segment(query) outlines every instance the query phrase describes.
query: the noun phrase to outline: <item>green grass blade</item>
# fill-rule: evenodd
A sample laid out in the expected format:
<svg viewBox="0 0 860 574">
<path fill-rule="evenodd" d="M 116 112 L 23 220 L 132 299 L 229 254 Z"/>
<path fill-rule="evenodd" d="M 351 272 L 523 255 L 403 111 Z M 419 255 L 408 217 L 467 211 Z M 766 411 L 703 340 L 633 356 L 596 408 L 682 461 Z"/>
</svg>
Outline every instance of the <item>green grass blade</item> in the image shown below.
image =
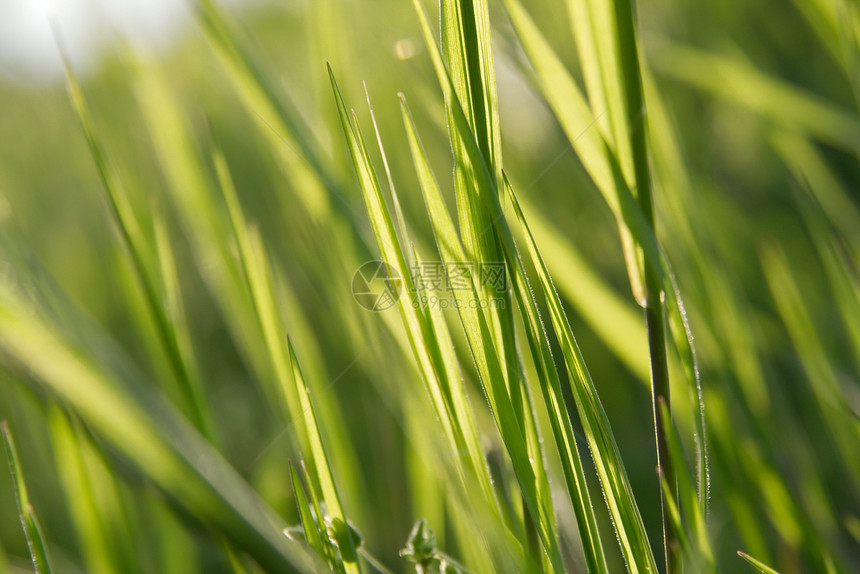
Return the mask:
<svg viewBox="0 0 860 574">
<path fill-rule="evenodd" d="M 4 440 L 4 444 L 10 472 L 12 477 L 19 517 L 26 538 L 29 551 L 36 574 L 50 574 L 52 570 L 46 541 L 33 507 L 30 502 L 20 463 L 15 445 L 8 422 L 4 421 L 0 425 Z"/>
<path fill-rule="evenodd" d="M 163 285 L 159 272 L 173 273 L 169 268 L 172 263 L 161 258 L 169 255 L 161 244 L 159 252 L 155 252 L 150 242 L 144 233 L 119 180 L 110 167 L 104 146 L 98 135 L 82 89 L 69 64 L 65 62 L 69 96 L 81 124 L 105 191 L 114 221 L 129 255 L 135 274 L 144 294 L 148 312 L 155 324 L 159 340 L 178 383 L 184 409 L 190 413 L 195 424 L 206 436 L 214 436 L 210 416 L 202 395 L 201 383 L 188 354 L 188 346 L 183 346 L 182 335 L 177 334 L 176 316 L 170 317 L 168 309 L 179 312 L 176 306 L 176 285 Z M 167 307 L 161 303 L 164 293 L 175 304 Z M 175 278 L 168 274 L 165 281 Z"/>
<path fill-rule="evenodd" d="M 488 286 L 471 275 L 471 293 L 454 290 L 458 310 L 480 378 L 507 450 L 511 457 L 529 520 L 535 520 L 540 539 L 551 561 L 558 569 L 560 559 L 553 509 L 529 397 L 521 388 L 520 383 L 523 378 L 513 344 L 512 312 L 498 313 L 491 304 L 486 315 L 479 302 L 491 300 Z M 489 215 L 492 202 L 499 202 L 495 183 L 456 94 L 454 84 L 445 67 L 422 6 L 414 1 L 424 38 L 445 97 L 452 133 L 451 139 L 456 161 L 468 169 L 461 174 L 469 174 L 469 184 L 476 191 L 463 200 L 483 203 L 479 211 L 473 211 L 469 225 L 477 225 L 476 214 L 486 214 L 487 226 L 473 229 L 484 238 L 493 230 L 494 242 L 498 241 Z M 461 245 L 447 239 L 437 242 L 443 261 L 451 265 L 465 261 L 476 261 L 468 251 L 467 240 Z M 458 207 L 463 221 L 463 204 L 458 196 Z M 470 230 L 460 229 L 465 238 Z M 492 249 L 500 255 L 495 243 Z M 494 258 L 477 261 L 499 261 Z M 449 233 L 453 241 L 456 234 Z"/>
<path fill-rule="evenodd" d="M 3 285 L 0 309 L 0 346 L 11 359 L 25 366 L 54 394 L 67 404 L 105 440 L 181 507 L 224 535 L 266 568 L 287 572 L 307 571 L 307 555 L 289 544 L 280 532 L 285 527 L 238 475 L 161 397 L 153 396 L 150 389 L 141 384 L 135 385 L 134 397 L 117 385 L 112 376 L 98 368 L 75 347 L 56 334 L 57 329 L 34 314 L 15 290 Z M 95 349 L 101 345 L 90 339 L 86 348 Z"/>
<path fill-rule="evenodd" d="M 760 561 L 745 553 L 741 551 L 738 551 L 738 555 L 755 568 L 762 574 L 780 574 L 775 569 L 771 568 Z"/>
<path fill-rule="evenodd" d="M 302 419 L 309 444 L 309 452 L 316 474 L 317 482 L 321 489 L 322 499 L 326 504 L 328 516 L 333 522 L 330 527 L 333 531 L 334 541 L 338 547 L 344 570 L 348 574 L 357 574 L 361 572 L 357 556 L 356 543 L 353 539 L 335 483 L 314 410 L 303 375 L 291 343 L 287 341 L 292 369 L 292 375 L 298 396 Z"/>
<path fill-rule="evenodd" d="M 821 97 L 769 76 L 745 62 L 725 55 L 705 52 L 681 45 L 663 44 L 652 59 L 656 71 L 746 108 L 766 119 L 788 128 L 814 137 L 828 143 L 853 151 L 860 150 L 860 120 L 855 113 L 842 109 Z M 699 73 L 704 69 L 711 70 L 708 74 Z"/>
<path fill-rule="evenodd" d="M 549 306 L 551 321 L 560 340 L 571 381 L 571 387 L 583 427 L 614 524 L 625 560 L 631 572 L 656 572 L 656 566 L 646 532 L 616 443 L 607 417 L 598 397 L 593 383 L 542 258 L 512 189 L 508 187 L 509 197 L 527 242 L 528 252 L 537 271 L 542 290 Z"/>
<path fill-rule="evenodd" d="M 321 560 L 325 560 L 328 555 L 320 530 L 320 526 L 314 518 L 314 514 L 311 508 L 303 485 L 292 463 L 290 463 L 290 472 L 292 485 L 305 538 L 308 544 Z"/>
<path fill-rule="evenodd" d="M 706 508 L 708 500 L 709 478 L 703 392 L 700 383 L 695 349 L 684 306 L 671 269 L 660 248 L 653 227 L 625 181 L 616 157 L 598 131 L 591 129 L 596 120 L 575 82 L 518 0 L 506 0 L 506 6 L 514 27 L 535 70 L 540 91 L 554 112 L 576 153 L 618 221 L 622 236 L 628 232 L 644 254 L 645 269 L 657 277 L 666 297 L 666 310 L 673 341 L 679 353 L 686 377 L 690 400 L 694 407 L 698 458 L 698 484 L 701 507 Z M 628 272 L 637 301 L 643 302 L 638 293 L 633 271 L 628 258 Z"/>
</svg>

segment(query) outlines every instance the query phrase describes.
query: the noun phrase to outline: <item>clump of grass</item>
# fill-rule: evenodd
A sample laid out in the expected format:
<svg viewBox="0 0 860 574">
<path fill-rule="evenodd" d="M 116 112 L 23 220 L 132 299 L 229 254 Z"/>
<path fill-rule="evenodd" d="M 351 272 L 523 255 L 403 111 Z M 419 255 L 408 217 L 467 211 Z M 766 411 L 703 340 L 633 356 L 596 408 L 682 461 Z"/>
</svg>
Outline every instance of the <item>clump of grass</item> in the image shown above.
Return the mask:
<svg viewBox="0 0 860 574">
<path fill-rule="evenodd" d="M 98 125 L 99 108 L 67 65 L 68 92 L 97 176 L 113 239 L 103 251 L 117 266 L 116 320 L 94 319 L 52 278 L 26 240 L 3 240 L 12 273 L 0 280 L 0 348 L 14 424 L 25 432 L 46 423 L 26 444 L 50 444 L 54 462 L 39 469 L 37 450 L 22 452 L 34 490 L 28 492 L 8 424 L 3 428 L 20 520 L 36 572 L 49 572 L 51 563 L 96 572 L 475 572 L 713 572 L 738 570 L 744 560 L 762 572 L 812 570 L 847 572 L 856 564 L 857 462 L 856 362 L 838 355 L 860 351 L 856 200 L 820 141 L 854 154 L 858 114 L 771 77 L 741 59 L 661 40 L 646 45 L 631 1 L 567 0 L 555 8 L 568 11 L 577 68 L 524 2 L 504 0 L 498 12 L 485 0 L 440 0 L 437 31 L 422 2 L 414 0 L 408 22 L 421 38 L 402 38 L 421 59 L 407 64 L 421 73 L 415 87 L 395 75 L 389 104 L 369 110 L 377 147 L 369 146 L 362 129 L 364 111 L 349 108 L 365 63 L 358 53 L 345 60 L 338 29 L 320 33 L 320 21 L 343 22 L 346 6 L 330 1 L 313 8 L 314 52 L 334 55 L 330 66 L 312 62 L 313 103 L 282 87 L 237 21 L 215 2 L 201 0 L 195 6 L 221 83 L 199 122 L 164 66 L 126 53 L 123 68 L 147 137 L 133 160 L 111 143 L 117 129 Z M 755 242 L 760 289 L 750 291 L 746 269 L 736 274 L 736 225 L 751 225 L 685 156 L 689 135 L 676 133 L 666 79 L 742 107 L 762 123 L 765 141 L 795 187 L 792 197 L 806 244 L 785 231 Z M 514 69 L 543 101 L 582 170 L 575 184 L 559 176 L 541 183 L 545 194 L 528 196 L 503 133 L 499 77 Z M 839 2 L 840 18 L 815 3 L 798 3 L 852 89 L 857 62 L 856 13 Z M 594 189 L 604 215 L 586 228 L 630 282 L 624 295 L 581 238 L 544 211 L 554 196 L 562 208 L 577 201 L 582 189 Z M 344 288 L 357 268 L 379 259 L 393 307 L 380 313 L 364 312 Z M 490 264 L 505 270 L 501 291 L 480 272 Z M 69 519 L 78 550 L 71 552 L 57 525 Z M 427 295 L 453 285 L 448 310 Z M 809 281 L 801 266 L 812 261 L 827 281 Z M 823 330 L 822 309 L 845 339 Z M 621 395 L 632 397 L 626 419 L 618 414 Z M 35 498 L 56 481 L 61 495 Z M 794 387 L 771 382 L 790 371 Z M 238 134 L 229 125 L 239 115 L 246 121 Z M 451 178 L 436 177 L 447 158 Z M 29 497 L 37 499 L 43 531 Z"/>
</svg>

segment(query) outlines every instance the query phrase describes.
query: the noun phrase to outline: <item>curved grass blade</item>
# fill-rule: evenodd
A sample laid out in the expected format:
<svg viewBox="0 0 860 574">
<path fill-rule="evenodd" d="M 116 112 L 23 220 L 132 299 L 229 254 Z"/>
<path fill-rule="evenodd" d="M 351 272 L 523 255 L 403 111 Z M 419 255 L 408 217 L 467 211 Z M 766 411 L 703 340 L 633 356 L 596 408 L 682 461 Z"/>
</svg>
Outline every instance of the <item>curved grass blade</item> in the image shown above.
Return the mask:
<svg viewBox="0 0 860 574">
<path fill-rule="evenodd" d="M 775 569 L 771 568 L 762 562 L 745 553 L 741 551 L 738 551 L 737 554 L 747 562 L 757 569 L 761 574 L 780 574 Z"/>
<path fill-rule="evenodd" d="M 4 285 L 0 290 L 0 346 L 10 359 L 28 368 L 43 385 L 70 407 L 101 436 L 176 503 L 205 524 L 224 534 L 235 546 L 248 553 L 264 568 L 286 572 L 308 571 L 308 555 L 288 543 L 280 532 L 284 527 L 253 491 L 204 439 L 160 397 L 153 395 L 148 387 L 139 383 L 128 389 L 118 386 L 112 375 L 97 366 L 77 348 L 58 335 L 59 329 L 35 315 L 16 290 Z M 110 348 L 111 355 L 130 382 L 139 382 L 115 349 Z M 90 349 L 106 348 L 102 340 L 88 340 L 86 347 Z"/>
<path fill-rule="evenodd" d="M 15 445 L 8 422 L 4 421 L 0 424 L 4 440 L 4 444 L 10 472 L 12 477 L 19 517 L 27 542 L 28 547 L 36 574 L 50 574 L 52 570 L 47 548 L 47 544 L 34 509 L 30 502 L 20 463 Z"/>
</svg>

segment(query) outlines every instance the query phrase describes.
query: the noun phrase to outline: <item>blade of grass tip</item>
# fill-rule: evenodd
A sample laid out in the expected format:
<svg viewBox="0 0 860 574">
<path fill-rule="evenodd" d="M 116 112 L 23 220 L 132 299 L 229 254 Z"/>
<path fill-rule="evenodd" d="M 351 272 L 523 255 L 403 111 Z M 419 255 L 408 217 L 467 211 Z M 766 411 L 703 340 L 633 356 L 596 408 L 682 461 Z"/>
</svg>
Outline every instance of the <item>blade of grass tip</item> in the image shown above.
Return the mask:
<svg viewBox="0 0 860 574">
<path fill-rule="evenodd" d="M 434 340 L 425 336 L 427 332 L 426 317 L 415 308 L 411 299 L 414 287 L 376 177 L 355 119 L 348 114 L 330 66 L 329 72 L 338 111 L 365 201 L 366 206 L 382 258 L 399 275 L 403 290 L 409 297 L 398 298 L 398 306 L 412 350 L 422 374 L 422 378 L 443 428 L 452 453 L 458 453 L 467 446 L 444 398 L 439 380 L 445 376 L 444 369 L 433 363 L 433 352 Z M 460 466 L 461 479 L 465 481 L 474 472 L 488 472 L 483 462 L 481 469 L 469 471 Z M 494 496 L 485 499 L 497 516 L 502 515 Z M 504 378 L 499 374 L 496 378 L 485 379 L 504 385 Z M 512 538 L 508 541 L 511 548 L 518 548 L 518 542 Z M 453 460 L 457 465 L 462 465 L 461 457 L 455 456 Z M 457 261 L 464 261 L 461 256 Z"/>
<path fill-rule="evenodd" d="M 756 559 L 742 551 L 738 551 L 737 554 L 747 562 L 757 569 L 761 574 L 779 574 L 779 572 L 760 561 Z"/>
<path fill-rule="evenodd" d="M 223 534 L 265 568 L 275 571 L 295 572 L 308 570 L 307 555 L 299 549 L 289 545 L 281 534 L 280 520 L 259 498 L 234 470 L 163 398 L 155 394 L 130 367 L 119 350 L 94 334 L 92 329 L 83 329 L 79 335 L 87 335 L 81 345 L 96 356 L 110 357 L 110 364 L 121 373 L 130 385 L 118 386 L 114 375 L 100 367 L 78 347 L 57 334 L 59 329 L 42 319 L 14 288 L 0 284 L 0 345 L 7 360 L 30 371 L 35 379 L 70 407 L 121 455 L 179 506 L 198 519 Z"/>
<path fill-rule="evenodd" d="M 396 190 L 378 126 L 375 114 L 372 107 L 369 93 L 366 82 L 363 82 L 365 93 L 374 131 L 376 138 L 382 161 L 393 204 L 398 227 L 399 237 L 401 244 L 409 244 L 410 241 L 399 197 Z M 414 259 L 406 262 L 412 266 Z M 406 252 L 407 260 L 410 253 Z"/>
<path fill-rule="evenodd" d="M 521 382 L 524 378 L 513 338 L 513 318 L 509 291 L 504 289 L 505 313 L 501 315 L 494 305 L 490 305 L 486 317 L 480 304 L 470 308 L 468 299 L 462 299 L 457 306 L 488 399 L 514 466 L 524 505 L 538 528 L 540 539 L 556 569 L 561 561 L 553 508 L 529 396 Z M 488 206 L 499 200 L 495 183 L 462 108 L 421 4 L 415 0 L 413 4 L 419 18 L 424 38 L 445 97 L 452 134 L 451 141 L 457 162 L 467 166 L 473 192 L 466 195 L 465 201 L 482 202 L 479 210 L 473 210 L 469 224 L 474 225 L 481 213 L 487 215 L 488 225 L 477 232 L 484 237 L 492 227 Z M 472 303 L 493 298 L 488 285 L 472 276 Z M 493 243 L 491 248 L 495 254 L 492 259 L 477 260 L 499 262 L 497 238 L 493 229 Z M 474 258 L 445 259 L 443 250 L 443 258 L 447 263 L 475 261 Z M 455 298 L 464 294 L 452 289 Z M 499 383 L 505 389 L 495 389 Z M 507 427 L 512 421 L 517 427 Z M 461 247 L 458 251 L 468 253 Z"/>
<path fill-rule="evenodd" d="M 553 326 L 559 338 L 570 378 L 572 391 L 586 436 L 626 563 L 631 572 L 657 572 L 656 566 L 650 545 L 609 421 L 603 408 L 545 264 L 511 187 L 506 185 L 509 198 L 526 240 L 529 253 L 535 268 L 548 305 Z"/>
<path fill-rule="evenodd" d="M 326 504 L 326 509 L 332 521 L 331 527 L 333 532 L 328 535 L 333 536 L 343 561 L 344 571 L 348 574 L 357 574 L 361 572 L 357 556 L 356 542 L 353 538 L 351 528 L 348 524 L 337 490 L 313 407 L 303 375 L 292 345 L 288 338 L 287 345 L 292 366 L 292 374 L 302 412 L 302 417 L 309 443 L 311 456 L 317 476 L 317 482 L 321 488 L 322 498 Z"/>
<path fill-rule="evenodd" d="M 383 262 L 394 270 L 393 276 L 398 277 L 405 296 L 398 299 L 398 306 L 414 356 L 418 362 L 426 388 L 442 425 L 452 453 L 456 453 L 466 445 L 445 401 L 443 388 L 450 386 L 439 383 L 446 373 L 433 362 L 433 340 L 426 335 L 428 328 L 425 317 L 413 304 L 412 297 L 415 292 L 410 271 L 407 266 L 374 172 L 356 124 L 350 119 L 332 71 L 329 66 L 330 79 L 342 125 L 359 179 L 361 189 Z"/>
<path fill-rule="evenodd" d="M 36 574 L 50 574 L 52 570 L 45 538 L 37 517 L 30 502 L 20 463 L 15 445 L 8 422 L 4 420 L 0 425 L 4 439 L 4 445 L 14 488 L 19 517 L 26 539 L 32 561 Z"/>
<path fill-rule="evenodd" d="M 585 556 L 591 572 L 605 572 L 606 567 L 592 506 L 568 413 L 562 396 L 560 384 L 537 309 L 520 259 L 509 232 L 500 234 L 506 258 L 510 261 L 517 299 L 524 315 L 523 319 L 528 328 L 529 344 L 535 359 L 544 398 L 552 415 L 550 419 L 562 462 L 566 481 L 577 516 L 583 542 Z M 449 216 L 418 137 L 416 128 L 404 96 L 401 93 L 401 107 L 415 166 L 424 194 L 437 242 L 447 244 L 456 256 L 456 232 Z"/>
</svg>

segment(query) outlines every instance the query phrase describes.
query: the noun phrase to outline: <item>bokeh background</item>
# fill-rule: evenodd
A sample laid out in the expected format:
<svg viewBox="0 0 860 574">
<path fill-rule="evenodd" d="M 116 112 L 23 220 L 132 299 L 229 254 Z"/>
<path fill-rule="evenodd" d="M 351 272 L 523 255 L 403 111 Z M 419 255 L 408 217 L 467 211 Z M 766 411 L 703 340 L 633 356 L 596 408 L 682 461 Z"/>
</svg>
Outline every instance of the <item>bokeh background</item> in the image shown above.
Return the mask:
<svg viewBox="0 0 860 574">
<path fill-rule="evenodd" d="M 723 572 L 743 571 L 735 552 L 744 549 L 787 573 L 826 571 L 825 547 L 838 573 L 860 569 L 860 442 L 834 440 L 828 420 L 834 411 L 860 413 L 856 257 L 860 243 L 860 188 L 857 44 L 860 8 L 850 0 L 830 3 L 811 0 L 638 0 L 640 42 L 672 141 L 655 162 L 658 233 L 675 270 L 696 339 L 708 411 L 712 461 L 711 539 Z M 369 548 L 396 572 L 409 568 L 397 555 L 417 517 L 431 513 L 447 553 L 459 555 L 454 535 L 447 539 L 439 486 L 418 493 L 415 469 L 425 453 L 412 437 L 437 430 L 407 409 L 423 392 L 410 364 L 379 318 L 353 303 L 350 292 L 352 271 L 331 255 L 344 247 L 344 231 L 333 232 L 287 176 L 290 140 L 245 105 L 190 6 L 182 2 L 29 2 L 6 0 L 0 10 L 0 272 L 38 299 L 48 289 L 111 340 L 147 381 L 171 396 L 162 365 L 140 318 L 141 305 L 85 137 L 68 97 L 51 18 L 79 77 L 113 167 L 135 207 L 163 214 L 174 253 L 193 342 L 223 455 L 290 524 L 298 521 L 286 470 L 291 428 L 258 383 L 232 337 L 176 208 L 140 100 L 141 77 L 155 73 L 165 84 L 201 157 L 215 139 L 228 160 L 246 217 L 257 225 L 284 282 L 285 314 L 324 405 L 351 443 L 336 455 L 346 500 Z M 505 168 L 524 198 L 620 445 L 651 539 L 659 539 L 660 523 L 644 328 L 628 284 L 615 222 L 533 83 L 532 74 L 502 7 L 491 1 Z M 225 2 L 224 9 L 276 98 L 296 108 L 331 177 L 342 183 L 325 201 L 376 254 L 372 233 L 346 150 L 324 63 L 330 62 L 367 135 L 373 131 L 365 99 L 365 82 L 411 233 L 419 245 L 433 245 L 400 117 L 397 92 L 407 95 L 435 171 L 450 195 L 452 162 L 439 89 L 410 3 L 391 0 Z M 73 526 L 45 420 L 50 397 L 20 369 L 5 368 L 0 376 L 0 418 L 11 421 L 29 486 L 61 573 L 90 571 Z M 227 562 L 215 544 L 191 518 L 172 519 L 173 530 L 151 527 L 145 519 L 155 498 L 138 476 L 107 456 L 104 465 L 122 477 L 117 490 L 139 530 L 128 543 L 140 553 L 140 572 L 226 572 Z M 8 473 L 0 474 L 0 570 L 25 571 L 28 561 Z M 530 12 L 573 74 L 581 79 L 565 2 L 528 2 Z M 455 339 L 474 402 L 482 397 L 462 336 Z M 486 406 L 478 408 L 489 451 L 500 448 Z M 691 435 L 691 415 L 677 415 L 684 436 Z M 569 513 L 559 510 L 559 521 L 575 536 Z M 624 568 L 613 553 L 613 572 Z"/>
</svg>

